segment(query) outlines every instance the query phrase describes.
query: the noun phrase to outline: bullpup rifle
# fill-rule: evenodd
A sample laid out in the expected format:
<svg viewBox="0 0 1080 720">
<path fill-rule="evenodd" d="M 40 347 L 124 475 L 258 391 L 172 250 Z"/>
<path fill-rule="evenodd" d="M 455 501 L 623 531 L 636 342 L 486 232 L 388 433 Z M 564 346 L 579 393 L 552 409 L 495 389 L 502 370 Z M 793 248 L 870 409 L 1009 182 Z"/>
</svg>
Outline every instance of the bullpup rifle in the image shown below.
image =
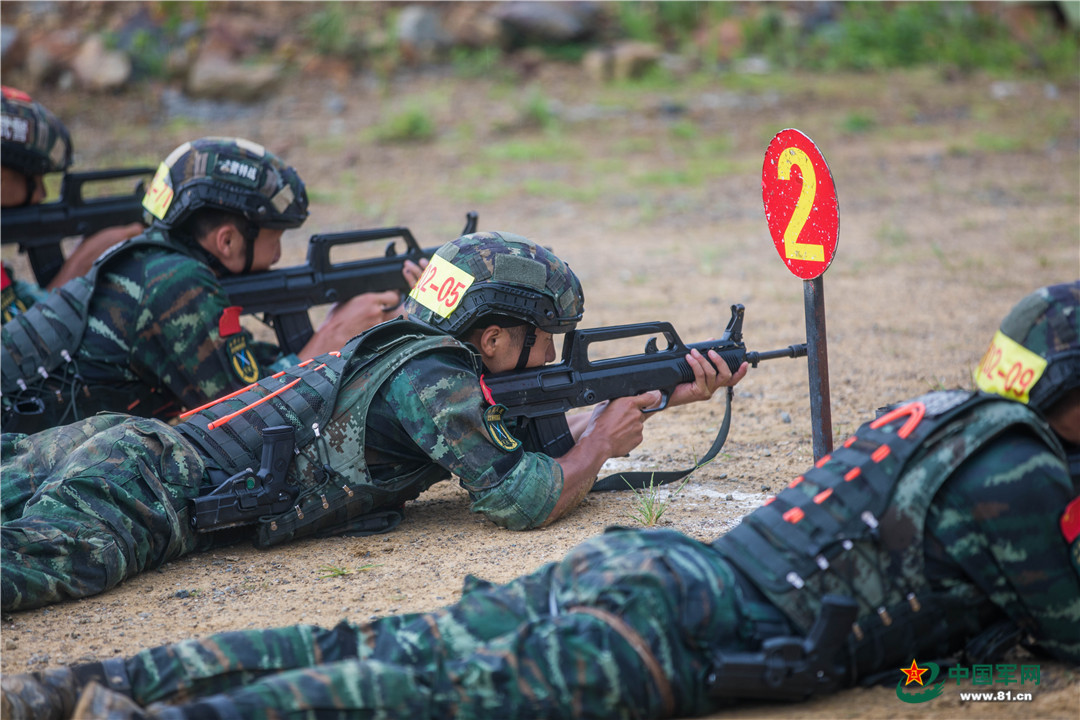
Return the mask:
<svg viewBox="0 0 1080 720">
<path fill-rule="evenodd" d="M 264 322 L 274 328 L 281 350 L 287 353 L 298 353 L 314 333 L 307 310 L 312 306 L 343 301 L 361 293 L 397 290 L 404 296 L 410 289 L 401 271 L 404 261 L 428 258 L 439 248 L 421 249 L 410 230 L 405 226 L 313 235 L 309 241 L 306 264 L 249 274 L 223 277 L 221 283 L 231 303 L 242 307 L 242 312 L 261 315 Z M 337 246 L 378 241 L 390 239 L 383 256 L 334 264 L 330 260 L 330 250 Z M 476 232 L 477 213 L 469 211 L 462 235 Z M 404 250 L 398 251 L 397 239 L 404 241 Z"/>
<path fill-rule="evenodd" d="M 60 241 L 68 237 L 90 235 L 108 227 L 143 221 L 143 207 L 144 183 L 141 179 L 130 193 L 88 199 L 83 196 L 84 185 L 153 175 L 153 168 L 135 168 L 113 169 L 65 174 L 62 179 L 59 197 L 56 201 L 27 206 L 6 208 L 0 214 L 0 244 L 18 243 L 20 252 L 26 252 L 38 285 L 44 287 L 54 278 L 65 261 Z"/>
<path fill-rule="evenodd" d="M 694 380 L 694 374 L 685 356 L 694 348 L 708 359 L 708 350 L 715 350 L 734 374 L 745 360 L 754 368 L 762 361 L 785 357 L 806 357 L 806 343 L 766 352 L 748 352 L 741 336 L 745 310 L 742 304 L 731 305 L 731 317 L 721 339 L 686 345 L 669 322 L 651 322 L 627 325 L 573 330 L 566 335 L 562 349 L 562 360 L 556 364 L 485 376 L 484 381 L 496 402 L 506 408 L 502 417 L 528 450 L 559 458 L 573 447 L 574 441 L 565 416 L 568 410 L 658 389 L 662 395 L 659 405 L 643 412 L 655 412 L 665 409 L 677 385 Z M 628 486 L 641 487 L 647 482 L 656 485 L 677 480 L 690 473 L 686 472 L 619 473 L 597 481 L 592 491 L 624 489 Z M 603 359 L 590 359 L 590 348 L 600 343 L 645 336 L 649 337 L 641 353 Z M 731 391 L 729 387 L 726 414 L 716 442 L 694 469 L 711 460 L 722 446 L 730 423 Z M 659 347 L 658 337 L 664 339 L 666 347 Z"/>
</svg>

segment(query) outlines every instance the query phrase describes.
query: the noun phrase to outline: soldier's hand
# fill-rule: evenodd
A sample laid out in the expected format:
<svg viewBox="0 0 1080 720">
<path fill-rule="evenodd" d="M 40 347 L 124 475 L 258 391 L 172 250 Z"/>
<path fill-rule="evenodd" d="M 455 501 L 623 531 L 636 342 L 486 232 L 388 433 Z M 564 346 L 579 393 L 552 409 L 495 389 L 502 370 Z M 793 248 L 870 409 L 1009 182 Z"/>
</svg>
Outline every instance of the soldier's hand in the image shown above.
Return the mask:
<svg viewBox="0 0 1080 720">
<path fill-rule="evenodd" d="M 378 324 L 402 314 L 401 294 L 394 290 L 377 293 L 363 293 L 344 302 L 333 304 L 322 323 L 298 355 L 302 359 L 310 358 L 322 353 L 340 349 L 354 336 Z"/>
<path fill-rule="evenodd" d="M 429 261 L 425 258 L 421 258 L 418 264 L 411 260 L 406 260 L 403 265 L 402 274 L 410 288 L 414 288 Z"/>
<path fill-rule="evenodd" d="M 694 349 L 686 355 L 686 359 L 694 373 L 694 380 L 678 385 L 673 392 L 669 402 L 670 407 L 708 399 L 721 387 L 736 385 L 746 374 L 750 365 L 744 362 L 733 375 L 726 363 L 716 351 L 710 349 L 707 360 L 698 350 Z"/>
<path fill-rule="evenodd" d="M 609 444 L 608 457 L 624 456 L 643 441 L 643 425 L 650 415 L 643 413 L 644 409 L 657 404 L 660 400 L 660 392 L 651 391 L 640 395 L 620 398 L 598 404 L 594 410 L 587 426 L 582 435 L 582 439 L 591 436 L 596 440 L 604 440 Z"/>
</svg>

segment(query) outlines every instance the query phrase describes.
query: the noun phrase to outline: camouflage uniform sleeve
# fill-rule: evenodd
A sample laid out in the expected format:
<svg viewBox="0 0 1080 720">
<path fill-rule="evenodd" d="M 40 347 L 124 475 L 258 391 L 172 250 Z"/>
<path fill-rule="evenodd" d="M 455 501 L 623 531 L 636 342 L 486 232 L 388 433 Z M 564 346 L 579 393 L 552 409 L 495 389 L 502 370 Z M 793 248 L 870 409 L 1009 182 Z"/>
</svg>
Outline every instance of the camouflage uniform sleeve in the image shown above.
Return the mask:
<svg viewBox="0 0 1080 720">
<path fill-rule="evenodd" d="M 146 262 L 144 290 L 141 297 L 131 361 L 137 372 L 158 378 L 187 407 L 195 407 L 223 394 L 247 385 L 268 374 L 269 369 L 258 358 L 265 360 L 267 353 L 238 322 L 223 318 L 228 300 L 217 279 L 206 265 L 174 253 L 162 253 Z"/>
<path fill-rule="evenodd" d="M 1038 645 L 1056 657 L 1073 663 L 1080 662 L 1080 575 L 1070 559 L 1070 549 L 1058 521 L 1078 490 L 1060 459 L 1038 440 L 1025 433 L 999 439 L 967 460 L 942 488 L 928 513 L 928 574 L 932 580 L 943 578 L 946 586 L 973 581 L 981 593 L 1036 640 Z"/>
<path fill-rule="evenodd" d="M 537 528 L 549 515 L 562 490 L 563 480 L 561 466 L 548 456 L 517 449 L 508 452 L 493 441 L 482 415 L 486 406 L 476 373 L 466 363 L 443 354 L 416 359 L 409 363 L 390 380 L 385 397 L 408 434 L 433 461 L 458 477 L 472 500 L 472 510 L 483 514 L 494 523 L 512 530 Z"/>
</svg>

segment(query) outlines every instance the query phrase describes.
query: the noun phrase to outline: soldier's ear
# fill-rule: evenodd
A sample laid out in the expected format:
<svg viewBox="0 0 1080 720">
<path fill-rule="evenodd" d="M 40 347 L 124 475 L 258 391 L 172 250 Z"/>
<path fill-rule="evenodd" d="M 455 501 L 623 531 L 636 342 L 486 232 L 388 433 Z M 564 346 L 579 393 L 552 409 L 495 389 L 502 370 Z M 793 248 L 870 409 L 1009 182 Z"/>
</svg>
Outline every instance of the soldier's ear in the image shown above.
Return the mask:
<svg viewBox="0 0 1080 720">
<path fill-rule="evenodd" d="M 225 265 L 230 258 L 243 254 L 243 239 L 238 229 L 231 223 L 222 223 L 208 233 L 200 244 Z"/>
<path fill-rule="evenodd" d="M 485 362 L 496 357 L 501 350 L 502 346 L 507 340 L 507 334 L 505 330 L 497 325 L 493 324 L 485 328 L 475 330 L 473 336 L 474 340 L 473 344 L 476 346 Z"/>
</svg>

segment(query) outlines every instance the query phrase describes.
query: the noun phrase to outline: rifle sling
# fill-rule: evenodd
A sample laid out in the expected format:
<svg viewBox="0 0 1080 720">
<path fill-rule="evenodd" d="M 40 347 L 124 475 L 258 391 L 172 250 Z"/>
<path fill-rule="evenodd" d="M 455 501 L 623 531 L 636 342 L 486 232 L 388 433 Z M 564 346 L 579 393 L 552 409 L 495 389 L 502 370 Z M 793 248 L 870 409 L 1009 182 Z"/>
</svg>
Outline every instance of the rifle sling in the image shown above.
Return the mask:
<svg viewBox="0 0 1080 720">
<path fill-rule="evenodd" d="M 680 480 L 712 461 L 722 448 L 727 438 L 730 425 L 733 389 L 729 387 L 726 396 L 725 415 L 713 444 L 703 458 L 692 467 L 678 471 L 664 471 L 654 472 L 638 471 L 614 473 L 596 481 L 589 492 L 605 492 L 629 489 L 639 489 L 658 486 Z"/>
</svg>

